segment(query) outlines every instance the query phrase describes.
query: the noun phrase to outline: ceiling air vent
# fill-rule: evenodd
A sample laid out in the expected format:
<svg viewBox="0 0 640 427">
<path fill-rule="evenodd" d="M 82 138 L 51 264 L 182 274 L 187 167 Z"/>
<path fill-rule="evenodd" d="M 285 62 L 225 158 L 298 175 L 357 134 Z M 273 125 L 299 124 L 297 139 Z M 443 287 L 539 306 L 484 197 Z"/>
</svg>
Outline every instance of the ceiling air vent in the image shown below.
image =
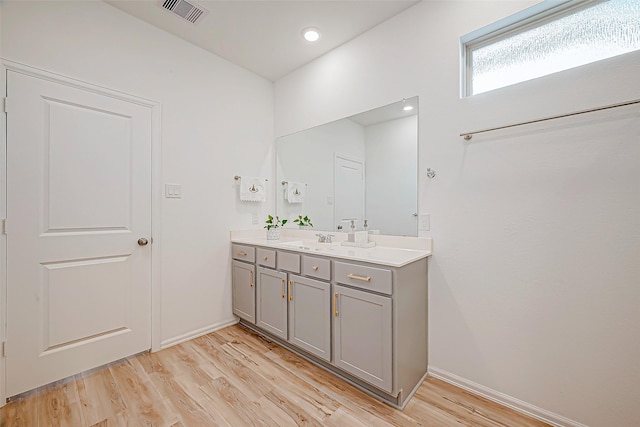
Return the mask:
<svg viewBox="0 0 640 427">
<path fill-rule="evenodd" d="M 186 20 L 194 24 L 202 17 L 209 12 L 203 8 L 185 0 L 164 0 L 161 5 L 163 8 L 168 10 Z"/>
</svg>

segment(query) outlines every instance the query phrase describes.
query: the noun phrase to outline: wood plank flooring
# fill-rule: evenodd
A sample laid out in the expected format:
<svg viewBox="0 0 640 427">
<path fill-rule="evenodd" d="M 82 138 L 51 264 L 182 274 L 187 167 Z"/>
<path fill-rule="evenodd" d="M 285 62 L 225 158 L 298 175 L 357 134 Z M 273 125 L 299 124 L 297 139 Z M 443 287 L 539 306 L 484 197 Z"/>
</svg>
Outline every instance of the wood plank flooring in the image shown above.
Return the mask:
<svg viewBox="0 0 640 427">
<path fill-rule="evenodd" d="M 530 427 L 548 425 L 435 379 L 428 377 L 403 412 L 382 403 L 276 344 L 239 325 L 235 325 L 156 353 L 141 354 L 42 388 L 24 395 L 0 409 L 0 427 L 27 427 L 64 426 L 79 427 L 162 426 L 171 427 L 226 426 L 355 426 L 437 426 Z"/>
</svg>

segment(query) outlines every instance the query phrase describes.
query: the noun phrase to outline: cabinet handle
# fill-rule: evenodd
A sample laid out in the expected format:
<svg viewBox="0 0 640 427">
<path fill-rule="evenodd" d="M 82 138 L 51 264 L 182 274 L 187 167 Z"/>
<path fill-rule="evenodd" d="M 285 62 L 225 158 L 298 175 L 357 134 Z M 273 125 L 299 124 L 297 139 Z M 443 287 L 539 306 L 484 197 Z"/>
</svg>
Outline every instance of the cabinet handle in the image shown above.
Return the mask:
<svg viewBox="0 0 640 427">
<path fill-rule="evenodd" d="M 253 281 L 254 283 L 254 272 L 252 271 L 250 271 L 250 286 L 252 289 L 254 285 Z"/>
<path fill-rule="evenodd" d="M 283 279 L 281 279 L 281 298 L 284 299 L 285 297 L 285 280 Z"/>
<path fill-rule="evenodd" d="M 318 266 L 312 266 L 312 268 L 315 272 L 316 271 L 318 270 Z"/>
<path fill-rule="evenodd" d="M 335 294 L 334 292 L 334 317 L 338 317 L 339 314 L 337 308 L 337 303 L 338 295 L 340 295 L 336 292 Z"/>
<path fill-rule="evenodd" d="M 240 256 L 247 256 L 247 253 L 242 251 L 237 251 L 236 254 Z"/>
<path fill-rule="evenodd" d="M 293 298 L 292 291 L 291 287 L 293 283 L 293 281 L 289 281 L 288 284 L 289 288 L 288 286 L 289 301 L 293 301 Z"/>
<path fill-rule="evenodd" d="M 351 279 L 359 280 L 369 282 L 371 281 L 371 277 L 367 276 L 367 277 L 360 276 L 352 274 L 348 274 L 347 277 Z"/>
<path fill-rule="evenodd" d="M 263 259 L 264 260 L 266 261 L 268 258 L 268 256 L 264 256 Z"/>
</svg>

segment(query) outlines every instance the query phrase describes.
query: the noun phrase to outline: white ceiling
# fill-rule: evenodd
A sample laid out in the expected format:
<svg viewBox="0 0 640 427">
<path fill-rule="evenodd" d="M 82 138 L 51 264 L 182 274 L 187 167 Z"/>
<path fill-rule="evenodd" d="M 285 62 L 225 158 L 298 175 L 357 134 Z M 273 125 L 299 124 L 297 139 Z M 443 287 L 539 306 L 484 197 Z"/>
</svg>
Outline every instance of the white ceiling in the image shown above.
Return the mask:
<svg viewBox="0 0 640 427">
<path fill-rule="evenodd" d="M 205 16 L 193 24 L 162 8 L 162 0 L 104 0 L 109 4 L 125 12 L 188 41 L 272 81 L 277 80 L 292 71 L 379 24 L 418 2 L 418 0 L 290 0 L 284 1 L 262 0 L 258 1 L 240 0 L 213 1 L 201 0 L 188 1 L 209 11 Z M 310 26 L 318 28 L 322 34 L 320 40 L 314 43 L 306 42 L 301 35 L 301 30 Z"/>
<path fill-rule="evenodd" d="M 349 119 L 363 126 L 369 126 L 387 121 L 410 116 L 417 115 L 418 111 L 418 96 L 409 98 L 384 106 L 374 109 L 349 117 Z M 404 110 L 403 108 L 409 105 L 413 107 L 413 109 L 408 111 Z"/>
</svg>

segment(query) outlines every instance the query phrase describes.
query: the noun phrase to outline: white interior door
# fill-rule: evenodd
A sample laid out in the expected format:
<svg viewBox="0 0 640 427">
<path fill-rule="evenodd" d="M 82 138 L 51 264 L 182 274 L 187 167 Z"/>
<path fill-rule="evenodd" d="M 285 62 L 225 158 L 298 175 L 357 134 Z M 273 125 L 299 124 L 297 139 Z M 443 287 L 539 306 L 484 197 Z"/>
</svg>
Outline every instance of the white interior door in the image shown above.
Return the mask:
<svg viewBox="0 0 640 427">
<path fill-rule="evenodd" d="M 150 348 L 151 344 L 151 246 L 137 240 L 151 238 L 151 109 L 131 102 L 8 70 L 7 77 L 8 113 L 7 118 L 7 330 L 6 389 L 10 396 Z"/>
<path fill-rule="evenodd" d="M 356 219 L 358 228 L 362 228 L 364 216 L 364 161 L 336 153 L 334 163 L 334 217 L 335 227 L 342 225 L 344 229 L 348 231 L 350 224 L 341 222 L 346 219 Z"/>
</svg>

